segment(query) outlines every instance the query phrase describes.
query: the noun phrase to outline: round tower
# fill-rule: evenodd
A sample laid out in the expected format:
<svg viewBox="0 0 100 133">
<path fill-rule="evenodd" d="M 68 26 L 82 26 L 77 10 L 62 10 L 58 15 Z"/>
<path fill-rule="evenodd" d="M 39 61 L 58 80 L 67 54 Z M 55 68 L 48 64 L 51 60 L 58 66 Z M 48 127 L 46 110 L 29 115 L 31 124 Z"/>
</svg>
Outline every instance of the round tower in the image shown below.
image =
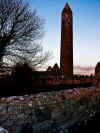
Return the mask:
<svg viewBox="0 0 100 133">
<path fill-rule="evenodd" d="M 68 4 L 69 3 L 67 3 L 64 8 L 62 12 L 62 17 L 61 32 L 61 50 L 60 63 L 60 67 L 61 75 L 65 76 L 64 77 L 68 79 L 72 79 L 73 75 L 73 20 L 72 11 Z"/>
</svg>

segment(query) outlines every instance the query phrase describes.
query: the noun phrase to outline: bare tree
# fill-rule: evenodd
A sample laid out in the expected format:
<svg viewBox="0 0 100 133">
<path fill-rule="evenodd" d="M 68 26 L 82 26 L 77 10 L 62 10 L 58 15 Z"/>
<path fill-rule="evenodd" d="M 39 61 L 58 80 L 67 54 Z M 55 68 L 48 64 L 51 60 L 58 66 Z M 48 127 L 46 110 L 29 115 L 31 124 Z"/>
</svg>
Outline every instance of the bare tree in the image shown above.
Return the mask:
<svg viewBox="0 0 100 133">
<path fill-rule="evenodd" d="M 47 53 L 42 55 L 42 50 L 41 46 L 36 43 L 38 39 L 40 39 L 43 35 L 43 26 L 44 22 L 37 14 L 35 10 L 30 10 L 28 3 L 23 2 L 23 0 L 0 0 L 0 61 L 5 54 L 8 57 L 16 57 L 24 60 L 28 59 L 28 61 L 32 61 L 33 66 L 35 66 L 41 64 L 47 60 L 49 54 Z M 16 58 L 11 58 L 14 59 Z"/>
<path fill-rule="evenodd" d="M 33 43 L 35 44 L 31 45 L 31 47 L 21 46 L 17 47 L 19 46 L 15 47 L 11 46 L 11 48 L 9 47 L 5 53 L 6 60 L 8 60 L 5 62 L 8 62 L 8 65 L 10 60 L 11 64 L 15 64 L 13 65 L 19 64 L 23 65 L 25 64 L 29 64 L 30 67 L 35 69 L 40 69 L 42 67 L 46 66 L 47 61 L 51 58 L 51 53 L 49 51 L 45 52 L 43 51 L 43 47 L 41 45 Z"/>
</svg>

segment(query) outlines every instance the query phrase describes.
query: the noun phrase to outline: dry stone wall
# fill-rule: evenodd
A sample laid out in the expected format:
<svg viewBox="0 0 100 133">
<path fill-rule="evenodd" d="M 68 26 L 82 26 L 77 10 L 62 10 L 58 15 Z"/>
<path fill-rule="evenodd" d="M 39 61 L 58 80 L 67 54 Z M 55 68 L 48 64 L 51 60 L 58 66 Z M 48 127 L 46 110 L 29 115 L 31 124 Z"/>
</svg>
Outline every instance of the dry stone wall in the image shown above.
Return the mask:
<svg viewBox="0 0 100 133">
<path fill-rule="evenodd" d="M 66 100 L 62 102 L 58 102 L 55 100 L 56 98 L 55 92 L 50 92 L 52 93 L 43 93 L 41 95 L 41 100 L 38 105 L 28 104 L 19 105 L 13 104 L 3 104 L 5 103 L 0 104 L 0 126 L 8 130 L 9 133 L 21 133 L 25 132 L 34 133 L 53 133 L 68 132 L 67 128 L 78 122 L 82 121 L 86 122 L 91 116 L 95 115 L 96 112 L 100 112 L 100 96 L 91 97 L 89 98 L 85 98 L 70 100 Z M 48 94 L 50 95 L 48 96 L 47 94 Z"/>
</svg>

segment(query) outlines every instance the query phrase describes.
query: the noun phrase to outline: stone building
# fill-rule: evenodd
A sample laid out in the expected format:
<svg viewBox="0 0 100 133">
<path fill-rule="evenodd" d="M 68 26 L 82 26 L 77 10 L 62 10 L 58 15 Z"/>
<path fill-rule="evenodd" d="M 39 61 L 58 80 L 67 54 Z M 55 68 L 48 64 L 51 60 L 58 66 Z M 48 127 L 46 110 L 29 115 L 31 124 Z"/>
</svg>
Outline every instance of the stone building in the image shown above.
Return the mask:
<svg viewBox="0 0 100 133">
<path fill-rule="evenodd" d="M 47 69 L 46 74 L 47 72 L 47 76 L 60 76 L 60 69 L 57 63 L 52 67 L 50 65 Z"/>
<path fill-rule="evenodd" d="M 98 80 L 100 80 L 100 62 L 98 62 L 95 68 L 95 78 Z"/>
<path fill-rule="evenodd" d="M 62 17 L 61 32 L 61 50 L 60 63 L 61 75 L 65 77 L 67 79 L 72 79 L 73 75 L 73 20 L 72 11 L 68 4 L 69 3 L 67 3 L 64 8 L 62 12 Z"/>
</svg>

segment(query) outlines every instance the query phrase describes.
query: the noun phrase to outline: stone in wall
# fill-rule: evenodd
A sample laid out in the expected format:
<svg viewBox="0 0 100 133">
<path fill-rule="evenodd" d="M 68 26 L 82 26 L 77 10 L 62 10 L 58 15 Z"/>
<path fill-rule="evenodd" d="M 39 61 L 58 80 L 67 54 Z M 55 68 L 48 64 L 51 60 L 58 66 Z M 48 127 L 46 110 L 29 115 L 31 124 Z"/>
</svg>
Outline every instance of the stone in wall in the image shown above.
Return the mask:
<svg viewBox="0 0 100 133">
<path fill-rule="evenodd" d="M 5 129 L 1 127 L 0 128 L 0 133 L 7 133 L 9 132 Z"/>
</svg>

